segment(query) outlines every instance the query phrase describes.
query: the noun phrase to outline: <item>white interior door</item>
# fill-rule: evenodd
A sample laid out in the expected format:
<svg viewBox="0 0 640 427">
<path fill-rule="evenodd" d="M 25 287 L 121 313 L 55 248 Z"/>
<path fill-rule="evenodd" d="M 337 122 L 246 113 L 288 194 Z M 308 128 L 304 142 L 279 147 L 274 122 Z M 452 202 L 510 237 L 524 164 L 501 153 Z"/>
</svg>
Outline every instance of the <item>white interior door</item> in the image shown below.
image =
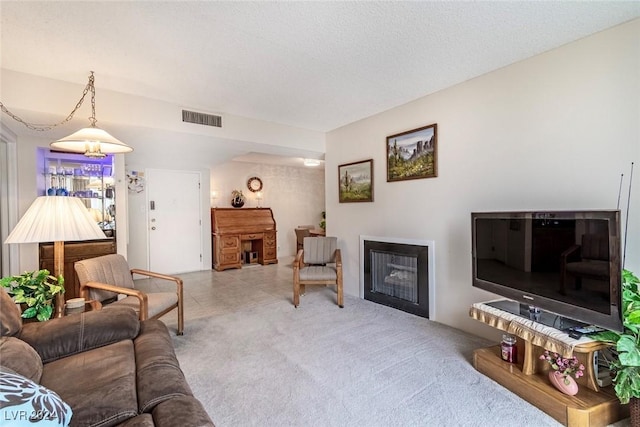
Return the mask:
<svg viewBox="0 0 640 427">
<path fill-rule="evenodd" d="M 202 270 L 202 230 L 200 192 L 200 173 L 191 171 L 172 171 L 153 169 L 146 169 L 147 187 L 147 198 L 149 237 L 149 270 L 169 274 Z"/>
</svg>

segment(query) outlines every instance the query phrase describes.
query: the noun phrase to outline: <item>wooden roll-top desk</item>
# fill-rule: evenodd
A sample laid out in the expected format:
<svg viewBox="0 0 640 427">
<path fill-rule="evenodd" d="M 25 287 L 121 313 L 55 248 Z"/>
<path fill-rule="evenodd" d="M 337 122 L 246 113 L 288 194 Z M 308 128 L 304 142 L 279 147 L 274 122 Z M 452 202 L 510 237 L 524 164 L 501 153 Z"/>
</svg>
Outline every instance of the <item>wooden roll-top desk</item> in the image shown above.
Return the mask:
<svg viewBox="0 0 640 427">
<path fill-rule="evenodd" d="M 245 252 L 256 255 L 255 261 L 263 265 L 277 263 L 276 223 L 270 208 L 211 208 L 213 268 L 219 271 L 231 268 L 242 268 Z"/>
</svg>

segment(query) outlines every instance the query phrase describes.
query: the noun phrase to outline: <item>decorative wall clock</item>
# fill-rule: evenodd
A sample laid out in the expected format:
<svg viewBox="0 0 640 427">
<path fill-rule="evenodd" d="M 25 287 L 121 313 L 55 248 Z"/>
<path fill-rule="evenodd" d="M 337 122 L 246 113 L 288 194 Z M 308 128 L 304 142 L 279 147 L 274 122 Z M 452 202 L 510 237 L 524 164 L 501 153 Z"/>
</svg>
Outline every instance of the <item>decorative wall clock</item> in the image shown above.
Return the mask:
<svg viewBox="0 0 640 427">
<path fill-rule="evenodd" d="M 248 189 L 253 192 L 257 192 L 262 190 L 263 186 L 263 184 L 260 178 L 256 177 L 252 177 L 248 179 L 247 184 Z"/>
</svg>

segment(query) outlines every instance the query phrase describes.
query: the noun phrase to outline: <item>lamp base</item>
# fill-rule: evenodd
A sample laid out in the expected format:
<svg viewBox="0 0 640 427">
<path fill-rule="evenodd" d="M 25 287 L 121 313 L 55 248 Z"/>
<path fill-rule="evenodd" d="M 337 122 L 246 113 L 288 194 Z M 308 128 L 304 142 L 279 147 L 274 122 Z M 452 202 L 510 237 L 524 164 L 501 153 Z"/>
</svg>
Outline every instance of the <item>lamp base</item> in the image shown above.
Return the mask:
<svg viewBox="0 0 640 427">
<path fill-rule="evenodd" d="M 54 268 L 53 275 L 58 279 L 61 275 L 64 279 L 64 241 L 55 241 L 54 244 Z M 64 313 L 65 298 L 63 293 L 56 294 L 55 309 L 55 317 L 62 317 Z"/>
</svg>

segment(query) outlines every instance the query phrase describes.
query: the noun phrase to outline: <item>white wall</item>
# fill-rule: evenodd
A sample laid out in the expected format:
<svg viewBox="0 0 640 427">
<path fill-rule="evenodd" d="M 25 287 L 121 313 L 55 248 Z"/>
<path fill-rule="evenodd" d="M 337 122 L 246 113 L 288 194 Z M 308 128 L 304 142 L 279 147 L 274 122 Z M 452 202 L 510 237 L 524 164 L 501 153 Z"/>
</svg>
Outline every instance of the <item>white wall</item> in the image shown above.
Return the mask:
<svg viewBox="0 0 640 427">
<path fill-rule="evenodd" d="M 339 236 L 339 245 L 343 250 L 345 292 L 359 295 L 359 264 L 358 235 L 367 235 L 434 240 L 436 245 L 436 320 L 480 335 L 493 336 L 491 329 L 468 317 L 470 303 L 490 299 L 492 295 L 471 287 L 471 239 L 470 212 L 492 210 L 615 208 L 621 172 L 628 178 L 631 161 L 640 161 L 640 19 L 482 76 L 399 107 L 330 132 L 327 136 L 326 171 L 328 233 Z M 386 136 L 433 123 L 438 123 L 438 178 L 386 183 Z M 374 203 L 338 204 L 337 191 L 337 165 L 373 157 L 374 161 Z M 627 268 L 640 272 L 640 171 L 637 170 L 630 210 L 627 251 Z"/>
<path fill-rule="evenodd" d="M 319 158 L 325 150 L 325 133 L 248 118 L 223 114 L 223 128 L 196 125 L 181 122 L 181 105 L 100 89 L 97 72 L 97 107 L 98 125 L 134 148 L 134 152 L 123 155 L 123 163 L 115 169 L 124 175 L 127 170 L 144 171 L 148 168 L 201 172 L 203 179 L 201 190 L 203 229 L 203 268 L 207 269 L 211 265 L 210 226 L 208 178 L 210 167 L 230 161 L 233 157 L 257 152 L 285 156 Z M 0 90 L 3 102 L 14 113 L 30 122 L 41 123 L 54 123 L 60 121 L 74 106 L 82 92 L 85 82 L 73 84 L 0 68 Z M 87 125 L 88 108 L 85 104 L 71 122 L 47 132 L 36 135 L 3 113 L 0 117 L 2 124 L 17 134 L 19 174 L 19 216 L 23 214 L 36 196 L 36 183 L 35 146 L 48 147 L 50 142 Z M 118 212 L 128 212 L 129 226 L 128 233 L 118 232 L 119 253 L 127 252 L 129 263 L 139 268 L 148 268 L 148 232 L 146 194 L 130 193 L 128 198 L 118 201 Z M 37 265 L 37 245 L 20 245 L 20 269 L 35 269 Z M 127 191 L 117 191 L 117 197 L 124 195 Z M 207 112 L 197 108 L 192 109 Z"/>
<path fill-rule="evenodd" d="M 208 111 L 192 106 L 187 106 L 106 90 L 100 86 L 100 71 L 96 69 L 96 107 L 97 125 L 123 141 L 135 147 L 134 141 L 146 141 L 150 144 L 177 139 L 176 145 L 187 144 L 202 137 L 218 150 L 224 149 L 235 154 L 245 151 L 259 151 L 282 155 L 294 155 L 290 153 L 307 153 L 299 157 L 312 157 L 325 151 L 325 142 L 323 133 L 255 119 Z M 6 69 L 0 67 L 0 87 L 3 103 L 14 113 L 32 123 L 54 123 L 63 119 L 75 106 L 82 93 L 86 80 L 73 83 L 50 79 Z M 223 115 L 223 126 L 219 128 L 182 122 L 181 110 L 184 108 L 207 113 L 217 113 Z M 86 102 L 70 123 L 46 133 L 53 140 L 64 136 L 88 124 L 89 107 Z M 23 128 L 11 119 L 3 116 L 3 120 L 15 133 L 22 134 Z"/>
<path fill-rule="evenodd" d="M 9 200 L 17 200 L 17 194 L 18 190 L 17 177 L 18 171 L 17 162 L 16 135 L 7 128 L 0 125 L 0 246 L 3 248 L 0 250 L 1 260 L 0 273 L 3 277 L 14 272 L 19 272 L 19 253 L 17 245 L 10 245 L 8 248 L 1 244 L 8 236 L 12 226 L 18 222 L 18 214 L 17 203 L 9 204 Z"/>
<path fill-rule="evenodd" d="M 151 168 L 200 172 L 202 177 L 201 198 L 201 215 L 203 219 L 203 270 L 211 267 L 210 188 L 210 182 L 222 195 L 218 202 L 219 207 L 229 207 L 230 191 L 235 188 L 241 189 L 250 198 L 245 206 L 250 207 L 255 206 L 255 201 L 246 186 L 247 179 L 252 176 L 260 176 L 264 185 L 262 206 L 272 207 L 278 228 L 278 256 L 291 256 L 295 254 L 295 240 L 293 228 L 300 224 L 319 224 L 321 211 L 325 210 L 324 183 L 324 173 L 323 169 L 290 167 L 237 162 L 229 162 L 219 165 L 215 147 L 205 141 L 192 138 L 183 145 L 173 142 L 149 139 L 142 137 L 125 140 L 136 149 L 133 153 L 118 156 L 116 171 L 118 175 L 118 213 L 123 212 L 127 221 L 118 220 L 118 252 L 127 255 L 130 265 L 140 268 L 148 268 L 148 251 L 147 246 L 148 234 L 146 193 L 127 193 L 124 172 L 141 171 Z M 36 151 L 38 147 L 48 147 L 51 139 L 26 135 L 18 137 L 17 147 L 18 169 L 18 219 L 26 211 L 37 195 L 37 178 Z M 37 243 L 19 245 L 19 270 L 11 273 L 38 268 Z"/>
<path fill-rule="evenodd" d="M 219 197 L 215 202 L 216 207 L 230 207 L 231 191 L 235 189 L 242 190 L 246 198 L 245 207 L 257 207 L 257 201 L 254 194 L 247 189 L 247 181 L 250 177 L 257 176 L 263 181 L 263 198 L 261 207 L 271 207 L 277 227 L 278 257 L 293 256 L 296 251 L 296 242 L 294 228 L 299 225 L 312 224 L 318 225 L 321 219 L 321 212 L 325 210 L 325 199 L 324 170 L 319 168 L 306 168 L 249 163 L 233 161 L 212 168 L 210 188 L 218 192 Z"/>
</svg>

